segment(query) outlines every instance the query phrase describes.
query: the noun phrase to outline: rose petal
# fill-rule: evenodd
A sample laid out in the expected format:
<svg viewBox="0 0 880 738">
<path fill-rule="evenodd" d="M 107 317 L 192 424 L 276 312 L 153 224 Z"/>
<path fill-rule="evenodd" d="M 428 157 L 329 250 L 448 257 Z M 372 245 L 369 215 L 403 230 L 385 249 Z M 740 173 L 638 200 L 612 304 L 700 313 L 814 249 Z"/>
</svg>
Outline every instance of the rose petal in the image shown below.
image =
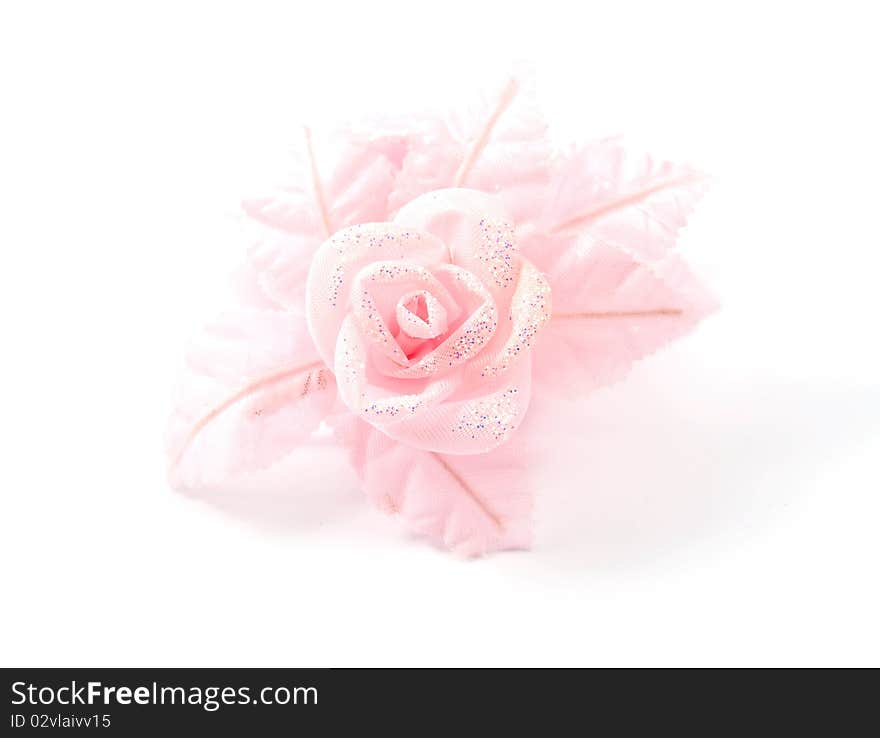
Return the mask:
<svg viewBox="0 0 880 738">
<path fill-rule="evenodd" d="M 418 339 L 429 339 L 438 337 L 446 331 L 448 323 L 446 308 L 426 289 L 408 293 L 401 297 L 397 304 L 395 313 L 401 330 L 408 336 Z"/>
<path fill-rule="evenodd" d="M 389 260 L 406 260 L 417 265 L 430 266 L 448 262 L 448 249 L 440 240 L 430 234 L 416 232 L 406 227 L 386 223 L 356 225 L 338 232 L 320 246 L 314 257 L 308 274 L 306 299 L 309 330 L 321 357 L 328 365 L 333 366 L 338 332 L 350 307 L 349 298 L 354 278 L 362 268 L 371 262 Z"/>
<path fill-rule="evenodd" d="M 457 400 L 447 397 L 442 401 L 424 402 L 411 414 L 403 413 L 385 423 L 371 423 L 391 437 L 416 448 L 448 454 L 472 454 L 483 453 L 504 443 L 520 424 L 529 404 L 531 388 L 531 365 L 529 360 L 518 361 L 503 377 L 496 380 L 484 380 L 478 384 L 462 381 L 455 394 L 480 392 L 478 396 Z"/>
<path fill-rule="evenodd" d="M 403 261 L 379 261 L 366 266 L 355 277 L 351 292 L 351 307 L 352 313 L 369 343 L 396 365 L 408 366 L 410 361 L 396 339 L 392 329 L 398 326 L 389 326 L 385 316 L 396 321 L 394 310 L 383 310 L 377 302 L 374 289 L 390 286 L 400 286 L 404 289 L 418 287 L 436 294 L 455 316 L 459 313 L 458 307 L 446 288 L 426 268 Z"/>
<path fill-rule="evenodd" d="M 461 372 L 454 373 L 435 380 L 399 380 L 381 376 L 371 369 L 369 348 L 353 316 L 347 316 L 344 320 L 338 336 L 334 367 L 341 399 L 351 411 L 378 427 L 407 414 L 414 414 L 424 406 L 435 404 L 445 399 L 461 384 Z"/>
<path fill-rule="evenodd" d="M 498 326 L 498 312 L 491 295 L 473 275 L 455 265 L 445 265 L 435 269 L 435 276 L 450 284 L 461 305 L 470 312 L 466 320 L 441 341 L 438 345 L 416 361 L 404 366 L 391 366 L 379 363 L 380 371 L 388 376 L 399 378 L 409 378 L 426 377 L 446 372 L 475 358 L 491 340 Z"/>
<path fill-rule="evenodd" d="M 396 224 L 432 234 L 441 239 L 450 249 L 453 263 L 466 269 L 479 278 L 497 298 L 512 290 L 516 280 L 518 266 L 514 226 L 496 199 L 487 193 L 466 189 L 445 189 L 425 193 L 400 209 L 394 220 Z"/>
<path fill-rule="evenodd" d="M 444 453 L 463 454 L 481 453 L 502 444 L 518 426 L 527 408 L 530 396 L 530 361 L 519 361 L 502 378 L 474 379 L 467 385 L 463 384 L 464 371 L 458 370 L 434 380 L 393 380 L 386 377 L 377 377 L 369 368 L 368 348 L 353 317 L 349 316 L 344 320 L 337 347 L 335 369 L 340 398 L 350 410 L 389 436 L 416 448 Z M 454 399 L 455 394 L 463 399 Z"/>
<path fill-rule="evenodd" d="M 497 376 L 505 372 L 516 362 L 529 355 L 530 348 L 538 334 L 550 319 L 552 314 L 551 289 L 546 277 L 529 262 L 523 259 L 520 268 L 517 283 L 506 318 L 500 321 L 498 330 L 490 345 L 467 367 L 469 373 L 479 373 L 481 377 Z"/>
</svg>

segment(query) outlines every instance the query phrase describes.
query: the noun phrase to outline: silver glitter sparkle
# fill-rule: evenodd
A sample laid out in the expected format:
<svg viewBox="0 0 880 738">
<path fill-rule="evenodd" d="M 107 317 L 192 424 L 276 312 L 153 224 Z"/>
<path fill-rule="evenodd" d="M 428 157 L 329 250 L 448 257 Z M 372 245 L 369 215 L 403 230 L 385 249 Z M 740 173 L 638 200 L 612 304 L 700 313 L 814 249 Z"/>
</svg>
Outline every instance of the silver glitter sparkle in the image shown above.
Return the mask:
<svg viewBox="0 0 880 738">
<path fill-rule="evenodd" d="M 495 376 L 507 370 L 517 359 L 528 351 L 541 329 L 550 319 L 552 311 L 550 286 L 545 277 L 529 263 L 524 263 L 520 273 L 519 281 L 510 307 L 511 334 L 496 357 L 482 369 L 482 377 Z"/>
<path fill-rule="evenodd" d="M 459 416 L 457 424 L 451 428 L 455 434 L 462 435 L 475 440 L 488 435 L 498 442 L 504 441 L 516 427 L 516 421 L 518 414 L 518 397 L 519 391 L 515 386 L 484 399 L 468 404 L 466 408 Z"/>
<path fill-rule="evenodd" d="M 514 282 L 516 267 L 516 245 L 513 225 L 507 221 L 482 218 L 479 222 L 477 241 L 474 253 L 475 259 L 484 265 L 488 275 L 495 285 L 501 288 L 508 288 Z"/>
</svg>

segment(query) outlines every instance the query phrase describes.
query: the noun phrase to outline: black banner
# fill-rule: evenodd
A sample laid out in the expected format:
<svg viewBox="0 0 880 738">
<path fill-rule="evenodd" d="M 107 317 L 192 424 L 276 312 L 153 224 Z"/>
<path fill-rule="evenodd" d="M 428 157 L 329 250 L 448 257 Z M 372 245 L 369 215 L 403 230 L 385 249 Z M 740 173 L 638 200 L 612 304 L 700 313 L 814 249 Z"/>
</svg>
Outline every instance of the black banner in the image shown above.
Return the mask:
<svg viewBox="0 0 880 738">
<path fill-rule="evenodd" d="M 848 693 L 847 711 L 832 711 L 825 678 L 813 678 L 805 689 L 803 675 L 785 674 L 789 686 L 781 690 L 782 676 L 774 672 L 678 672 L 609 670 L 265 669 L 2 669 L 6 709 L 0 734 L 27 735 L 48 730 L 99 735 L 154 736 L 159 734 L 246 735 L 337 734 L 357 728 L 384 735 L 418 735 L 427 731 L 471 735 L 476 726 L 494 736 L 504 727 L 530 725 L 542 735 L 626 731 L 694 726 L 703 734 L 713 734 L 718 727 L 789 729 L 798 717 L 809 717 L 810 726 L 839 730 L 850 721 L 858 723 L 858 708 L 872 704 L 875 684 L 873 674 Z M 792 680 L 798 681 L 798 692 L 790 688 Z"/>
</svg>

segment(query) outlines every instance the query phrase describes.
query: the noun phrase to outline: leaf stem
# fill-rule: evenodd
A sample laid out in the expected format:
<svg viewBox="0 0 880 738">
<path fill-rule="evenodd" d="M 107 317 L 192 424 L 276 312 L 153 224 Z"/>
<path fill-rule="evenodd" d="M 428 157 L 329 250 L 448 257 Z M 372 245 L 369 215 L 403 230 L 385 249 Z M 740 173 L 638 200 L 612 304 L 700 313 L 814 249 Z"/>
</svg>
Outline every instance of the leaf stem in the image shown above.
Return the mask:
<svg viewBox="0 0 880 738">
<path fill-rule="evenodd" d="M 308 157 L 313 188 L 314 193 L 324 229 L 327 239 L 333 234 L 333 230 L 328 209 L 325 195 L 320 178 L 312 140 L 311 130 L 308 126 L 304 126 L 303 131 L 304 135 L 306 152 Z"/>
<path fill-rule="evenodd" d="M 455 175 L 453 182 L 454 188 L 463 186 L 471 170 L 489 141 L 493 130 L 498 121 L 518 93 L 519 87 L 517 80 L 511 77 L 504 87 L 495 108 L 486 123 L 481 133 L 474 141 Z"/>
<path fill-rule="evenodd" d="M 629 194 L 598 206 L 579 215 L 573 217 L 559 224 L 552 229 L 551 233 L 558 233 L 567 229 L 581 226 L 602 216 L 626 206 L 638 204 L 657 192 L 697 183 L 704 178 L 700 175 L 689 175 L 684 177 L 668 180 Z"/>
<path fill-rule="evenodd" d="M 570 313 L 553 313 L 551 320 L 566 320 L 591 319 L 645 317 L 669 316 L 670 317 L 683 315 L 683 309 L 667 308 L 659 308 L 654 310 L 632 311 L 605 311 Z"/>
<path fill-rule="evenodd" d="M 495 525 L 499 530 L 503 532 L 504 528 L 500 519 L 487 506 L 476 493 L 454 469 L 449 464 L 442 456 L 435 452 L 430 452 L 431 454 L 444 469 L 459 485 L 463 490 L 473 501 L 477 506 Z"/>
<path fill-rule="evenodd" d="M 291 368 L 280 370 L 261 377 L 247 384 L 219 403 L 199 418 L 193 425 L 180 447 L 171 465 L 172 472 L 179 464 L 185 453 L 198 435 L 207 425 L 233 405 L 253 393 L 303 372 L 312 370 L 323 366 L 323 362 L 317 361 Z M 311 373 L 298 400 L 310 393 L 311 386 Z M 319 390 L 326 388 L 326 381 L 320 376 L 316 384 Z"/>
</svg>

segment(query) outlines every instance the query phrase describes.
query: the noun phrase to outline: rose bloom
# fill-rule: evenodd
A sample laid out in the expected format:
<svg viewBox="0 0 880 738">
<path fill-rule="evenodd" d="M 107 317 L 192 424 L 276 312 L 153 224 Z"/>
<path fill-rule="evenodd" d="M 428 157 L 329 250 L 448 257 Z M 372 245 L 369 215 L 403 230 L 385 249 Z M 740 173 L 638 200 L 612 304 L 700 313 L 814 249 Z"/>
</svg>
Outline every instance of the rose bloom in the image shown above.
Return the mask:
<svg viewBox="0 0 880 738">
<path fill-rule="evenodd" d="M 351 411 L 388 436 L 412 447 L 450 454 L 476 454 L 503 444 L 520 424 L 529 403 L 531 372 L 530 350 L 537 334 L 551 316 L 551 290 L 544 276 L 517 252 L 513 224 L 490 194 L 468 189 L 444 189 L 423 194 L 400 209 L 392 222 L 357 225 L 338 231 L 319 248 L 311 263 L 307 283 L 307 312 L 309 331 L 324 362 L 334 369 L 341 399 Z"/>
</svg>

